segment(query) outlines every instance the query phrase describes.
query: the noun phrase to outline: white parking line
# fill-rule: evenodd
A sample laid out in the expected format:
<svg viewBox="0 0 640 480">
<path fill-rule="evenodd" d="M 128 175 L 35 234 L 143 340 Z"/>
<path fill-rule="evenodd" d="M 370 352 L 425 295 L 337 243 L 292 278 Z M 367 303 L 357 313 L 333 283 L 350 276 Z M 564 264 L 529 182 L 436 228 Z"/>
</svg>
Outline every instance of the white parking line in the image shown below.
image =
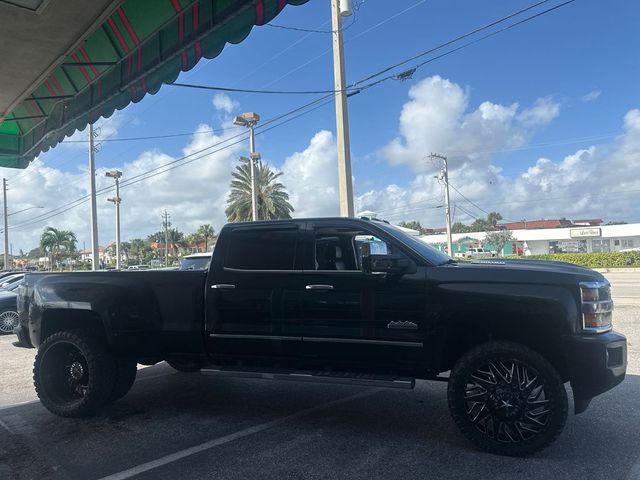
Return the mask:
<svg viewBox="0 0 640 480">
<path fill-rule="evenodd" d="M 369 390 L 297 412 L 287 416 L 283 417 L 242 430 L 165 456 L 157 459 L 105 477 L 99 480 L 122 480 L 127 479 L 147 471 L 166 465 L 184 458 L 233 441 L 245 437 L 255 434 L 293 420 L 354 400 L 372 395 L 383 389 L 377 388 Z"/>
</svg>

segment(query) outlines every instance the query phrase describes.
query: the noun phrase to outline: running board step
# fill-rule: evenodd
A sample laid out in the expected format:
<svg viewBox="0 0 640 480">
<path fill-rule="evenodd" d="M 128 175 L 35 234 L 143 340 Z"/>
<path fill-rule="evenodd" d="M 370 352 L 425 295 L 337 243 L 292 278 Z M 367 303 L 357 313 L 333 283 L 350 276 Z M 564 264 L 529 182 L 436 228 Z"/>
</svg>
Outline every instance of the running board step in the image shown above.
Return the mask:
<svg viewBox="0 0 640 480">
<path fill-rule="evenodd" d="M 283 380 L 309 382 L 367 386 L 374 387 L 409 389 L 413 389 L 415 385 L 415 379 L 407 377 L 400 377 L 389 375 L 381 375 L 357 373 L 296 370 L 283 370 L 277 369 L 266 371 L 259 371 L 237 367 L 209 367 L 201 369 L 201 374 L 211 376 L 230 377 L 258 379 Z"/>
</svg>

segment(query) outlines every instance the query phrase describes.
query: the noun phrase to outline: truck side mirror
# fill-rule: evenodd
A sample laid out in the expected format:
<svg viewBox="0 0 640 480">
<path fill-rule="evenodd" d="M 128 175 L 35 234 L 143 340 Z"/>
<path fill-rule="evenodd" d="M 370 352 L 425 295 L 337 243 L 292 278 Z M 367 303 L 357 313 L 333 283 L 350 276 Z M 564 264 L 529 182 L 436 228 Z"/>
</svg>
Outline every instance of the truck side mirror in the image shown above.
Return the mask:
<svg viewBox="0 0 640 480">
<path fill-rule="evenodd" d="M 371 255 L 368 257 L 370 270 L 371 273 L 386 273 L 390 275 L 399 275 L 411 273 L 415 273 L 417 270 L 416 264 L 409 259 L 401 255 L 393 254 L 388 254 L 386 255 Z M 363 266 L 364 264 L 364 257 L 363 259 Z"/>
</svg>

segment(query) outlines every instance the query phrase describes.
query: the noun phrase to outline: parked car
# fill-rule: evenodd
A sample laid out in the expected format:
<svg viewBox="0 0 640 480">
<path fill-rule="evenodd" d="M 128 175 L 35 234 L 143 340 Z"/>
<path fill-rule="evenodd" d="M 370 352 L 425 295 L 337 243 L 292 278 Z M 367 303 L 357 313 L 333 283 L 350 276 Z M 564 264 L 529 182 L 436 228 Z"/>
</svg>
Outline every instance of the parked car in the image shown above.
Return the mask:
<svg viewBox="0 0 640 480">
<path fill-rule="evenodd" d="M 23 273 L 19 273 L 17 274 L 11 275 L 0 279 L 0 289 L 4 289 L 10 286 L 11 285 L 21 282 L 24 278 L 25 274 Z"/>
<path fill-rule="evenodd" d="M 179 270 L 183 271 L 188 270 L 207 270 L 209 266 L 211 258 L 211 252 L 206 252 L 202 253 L 196 253 L 185 256 L 182 260 L 180 264 Z"/>
<path fill-rule="evenodd" d="M 417 379 L 448 382 L 448 404 L 453 419 L 463 434 L 480 449 L 501 455 L 528 455 L 551 444 L 563 430 L 568 414 L 566 383 L 571 383 L 575 414 L 584 412 L 593 398 L 619 384 L 626 377 L 627 339 L 612 329 L 613 304 L 608 281 L 598 272 L 561 262 L 477 260 L 458 262 L 387 223 L 364 219 L 324 218 L 229 224 L 222 229 L 208 270 L 185 271 L 28 274 L 19 294 L 20 331 L 37 350 L 34 367 L 34 386 L 43 406 L 64 418 L 90 415 L 126 394 L 135 380 L 137 363 L 151 364 L 165 359 L 174 369 L 218 376 L 278 379 L 412 389 Z"/>
<path fill-rule="evenodd" d="M 148 265 L 140 264 L 142 265 L 134 265 L 128 266 L 127 270 L 149 270 L 151 267 Z"/>
<path fill-rule="evenodd" d="M 0 334 L 3 335 L 13 333 L 14 329 L 19 325 L 19 319 L 17 309 L 17 294 L 12 290 L 0 291 Z M 15 286 L 20 285 L 16 283 Z"/>
<path fill-rule="evenodd" d="M 487 250 L 481 247 L 475 248 L 470 248 L 466 251 L 457 253 L 454 255 L 459 258 L 488 258 L 496 256 L 496 252 Z"/>
</svg>

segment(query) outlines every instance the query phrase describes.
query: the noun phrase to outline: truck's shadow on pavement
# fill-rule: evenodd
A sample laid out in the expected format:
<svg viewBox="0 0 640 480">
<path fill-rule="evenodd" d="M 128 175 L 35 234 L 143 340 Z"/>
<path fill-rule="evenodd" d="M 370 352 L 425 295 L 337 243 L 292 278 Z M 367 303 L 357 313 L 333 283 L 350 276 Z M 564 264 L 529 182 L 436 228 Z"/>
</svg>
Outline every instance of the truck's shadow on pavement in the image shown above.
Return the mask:
<svg viewBox="0 0 640 480">
<path fill-rule="evenodd" d="M 478 452 L 461 436 L 449 416 L 446 401 L 446 384 L 419 382 L 415 390 L 371 390 L 355 387 L 201 377 L 197 374 L 179 374 L 162 364 L 142 370 L 131 393 L 96 417 L 87 419 L 62 419 L 51 414 L 36 402 L 0 410 L 0 479 L 8 478 L 100 478 L 178 451 L 260 425 L 266 425 L 261 431 L 241 436 L 205 452 L 156 469 L 149 478 L 204 477 L 227 478 L 321 478 L 330 477 L 369 478 L 540 478 L 587 479 L 596 478 L 640 480 L 640 376 L 631 375 L 618 387 L 596 399 L 585 413 L 575 417 L 572 407 L 565 431 L 552 447 L 528 459 L 499 457 Z M 342 402 L 337 401 L 363 392 L 362 396 Z M 269 423 L 295 414 L 299 415 L 274 424 Z"/>
</svg>

